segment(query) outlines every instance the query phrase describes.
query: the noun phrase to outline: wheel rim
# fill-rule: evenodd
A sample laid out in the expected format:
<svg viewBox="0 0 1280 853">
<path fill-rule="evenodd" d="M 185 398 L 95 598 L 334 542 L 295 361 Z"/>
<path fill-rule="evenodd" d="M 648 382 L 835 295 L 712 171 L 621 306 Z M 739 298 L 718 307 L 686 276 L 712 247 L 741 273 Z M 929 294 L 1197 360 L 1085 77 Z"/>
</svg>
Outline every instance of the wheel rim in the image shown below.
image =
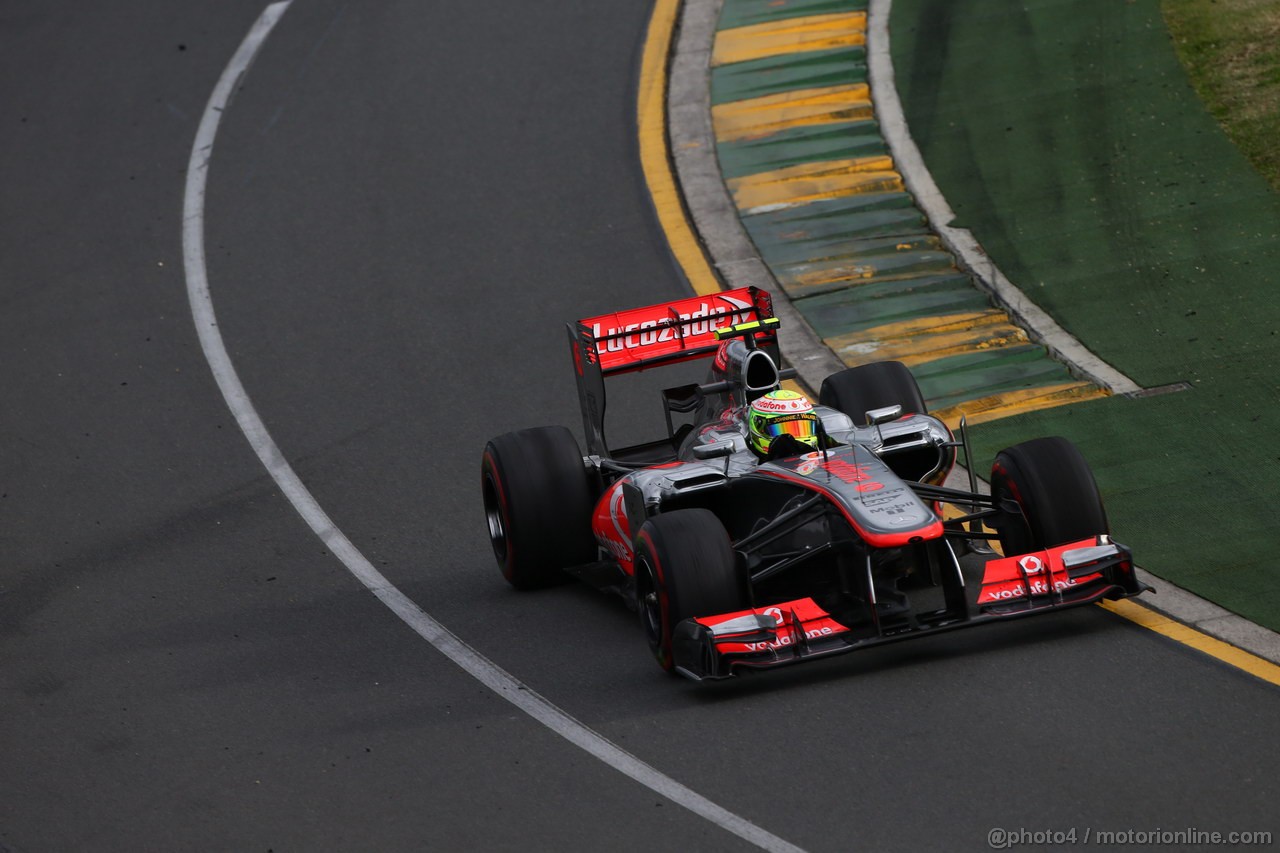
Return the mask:
<svg viewBox="0 0 1280 853">
<path fill-rule="evenodd" d="M 497 490 L 492 475 L 486 474 L 484 481 L 483 494 L 485 511 L 491 544 L 496 555 L 499 560 L 505 562 L 507 554 L 507 534 L 506 525 L 502 515 L 501 507 L 497 497 Z"/>
<path fill-rule="evenodd" d="M 641 557 L 637 561 L 637 573 L 640 580 L 639 597 L 639 607 L 643 626 L 650 646 L 656 653 L 662 645 L 663 629 L 661 604 L 654 571 L 648 561 Z"/>
</svg>

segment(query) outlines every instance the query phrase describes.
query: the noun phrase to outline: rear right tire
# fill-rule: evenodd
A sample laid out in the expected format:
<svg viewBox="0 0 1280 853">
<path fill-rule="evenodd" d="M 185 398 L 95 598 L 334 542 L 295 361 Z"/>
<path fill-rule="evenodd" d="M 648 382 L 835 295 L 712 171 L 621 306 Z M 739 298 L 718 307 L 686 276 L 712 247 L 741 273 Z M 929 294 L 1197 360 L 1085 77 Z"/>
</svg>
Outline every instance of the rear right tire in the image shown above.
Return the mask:
<svg viewBox="0 0 1280 853">
<path fill-rule="evenodd" d="M 865 424 L 867 411 L 901 404 L 903 414 L 927 414 L 927 407 L 914 377 L 904 363 L 893 361 L 883 361 L 846 369 L 830 375 L 823 381 L 819 396 L 819 404 L 837 409 L 847 415 L 858 425 Z"/>
</svg>

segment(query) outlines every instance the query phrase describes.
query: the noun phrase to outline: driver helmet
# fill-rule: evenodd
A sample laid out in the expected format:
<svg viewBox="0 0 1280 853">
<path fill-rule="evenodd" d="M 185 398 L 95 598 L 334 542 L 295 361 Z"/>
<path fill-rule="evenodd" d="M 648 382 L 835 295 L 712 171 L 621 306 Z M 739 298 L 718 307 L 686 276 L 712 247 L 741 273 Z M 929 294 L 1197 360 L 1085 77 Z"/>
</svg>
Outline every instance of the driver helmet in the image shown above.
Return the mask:
<svg viewBox="0 0 1280 853">
<path fill-rule="evenodd" d="M 762 457 L 767 457 L 775 440 L 782 436 L 789 436 L 797 442 L 818 451 L 818 416 L 808 398 L 796 391 L 781 389 L 772 391 L 751 402 L 747 417 L 748 441 L 752 449 Z"/>
</svg>

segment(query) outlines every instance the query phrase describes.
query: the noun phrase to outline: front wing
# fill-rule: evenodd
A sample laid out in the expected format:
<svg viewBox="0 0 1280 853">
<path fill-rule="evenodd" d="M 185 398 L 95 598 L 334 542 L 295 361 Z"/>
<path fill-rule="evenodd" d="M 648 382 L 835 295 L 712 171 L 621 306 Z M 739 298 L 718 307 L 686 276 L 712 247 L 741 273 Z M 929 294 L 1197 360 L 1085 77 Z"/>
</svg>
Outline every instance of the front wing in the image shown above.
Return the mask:
<svg viewBox="0 0 1280 853">
<path fill-rule="evenodd" d="M 987 562 L 980 587 L 963 612 L 900 620 L 888 626 L 873 618 L 867 625 L 851 626 L 841 623 L 809 598 L 715 616 L 686 619 L 674 627 L 673 644 L 675 672 L 697 681 L 730 678 L 740 669 L 766 669 L 947 630 L 1053 611 L 1107 599 L 1129 598 L 1152 588 L 1136 579 L 1130 548 L 1100 537 L 1014 557 L 996 557 Z"/>
</svg>

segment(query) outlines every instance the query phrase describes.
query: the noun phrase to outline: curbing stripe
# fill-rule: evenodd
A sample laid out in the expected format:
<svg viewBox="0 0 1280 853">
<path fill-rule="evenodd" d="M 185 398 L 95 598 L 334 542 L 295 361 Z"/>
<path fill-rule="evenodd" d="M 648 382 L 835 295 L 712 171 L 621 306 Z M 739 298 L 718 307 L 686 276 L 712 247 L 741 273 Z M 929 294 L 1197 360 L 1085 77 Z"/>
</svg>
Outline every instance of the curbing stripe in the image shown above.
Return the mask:
<svg viewBox="0 0 1280 853">
<path fill-rule="evenodd" d="M 1056 386 L 1045 386 L 1002 393 L 937 409 L 934 414 L 952 425 L 958 424 L 961 417 L 965 417 L 970 426 L 1009 416 L 1107 396 L 1107 392 L 1088 382 L 1079 381 Z"/>
<path fill-rule="evenodd" d="M 743 140 L 800 127 L 870 119 L 873 115 L 868 84 L 857 83 L 784 92 L 717 105 L 711 112 L 718 142 Z"/>
<path fill-rule="evenodd" d="M 848 0 L 739 0 L 731 5 L 725 7 L 719 17 L 718 25 L 725 30 L 787 18 L 791 18 L 848 12 L 852 6 L 859 11 L 866 11 L 866 0 L 858 0 L 852 3 Z"/>
<path fill-rule="evenodd" d="M 789 18 L 723 30 L 716 37 L 712 57 L 712 66 L 756 60 L 785 54 L 865 45 L 867 16 L 863 11 L 850 13 L 841 13 Z"/>
<path fill-rule="evenodd" d="M 882 188 L 888 186 L 901 190 L 901 181 L 892 167 L 892 159 L 883 155 L 860 157 L 804 163 L 730 179 L 726 182 L 740 210 L 757 209 L 784 202 L 793 203 L 802 199 L 834 198 L 845 194 L 894 191 Z"/>
<path fill-rule="evenodd" d="M 867 358 L 900 361 L 910 368 L 940 360 L 981 350 L 998 350 L 1026 345 L 1026 334 L 1022 329 L 1007 322 L 1007 316 L 1000 313 L 996 323 L 967 326 L 954 331 L 938 330 L 918 335 L 891 336 L 878 334 L 874 330 L 864 338 L 861 334 L 852 336 L 853 342 L 835 348 L 838 353 L 856 354 L 857 358 L 852 360 L 863 361 Z"/>
<path fill-rule="evenodd" d="M 851 173 L 879 172 L 888 172 L 893 170 L 892 159 L 884 155 L 870 156 L 811 162 L 758 173 L 731 180 L 729 188 L 750 188 L 777 183 L 784 183 L 806 179 L 813 180 L 840 176 Z"/>
<path fill-rule="evenodd" d="M 903 183 L 897 172 L 892 170 L 872 171 L 855 168 L 843 168 L 843 160 L 814 165 L 823 166 L 825 174 L 810 176 L 802 174 L 790 177 L 779 177 L 775 171 L 731 182 L 730 188 L 741 211 L 745 214 L 776 209 L 779 204 L 795 205 L 852 195 L 893 193 L 903 191 Z"/>
<path fill-rule="evenodd" d="M 786 55 L 725 65 L 715 68 L 712 90 L 712 105 L 801 88 L 818 88 L 824 86 L 867 82 L 867 68 L 865 60 L 865 48 L 846 47 L 832 50 L 823 50 L 806 53 L 802 56 Z"/>
</svg>

